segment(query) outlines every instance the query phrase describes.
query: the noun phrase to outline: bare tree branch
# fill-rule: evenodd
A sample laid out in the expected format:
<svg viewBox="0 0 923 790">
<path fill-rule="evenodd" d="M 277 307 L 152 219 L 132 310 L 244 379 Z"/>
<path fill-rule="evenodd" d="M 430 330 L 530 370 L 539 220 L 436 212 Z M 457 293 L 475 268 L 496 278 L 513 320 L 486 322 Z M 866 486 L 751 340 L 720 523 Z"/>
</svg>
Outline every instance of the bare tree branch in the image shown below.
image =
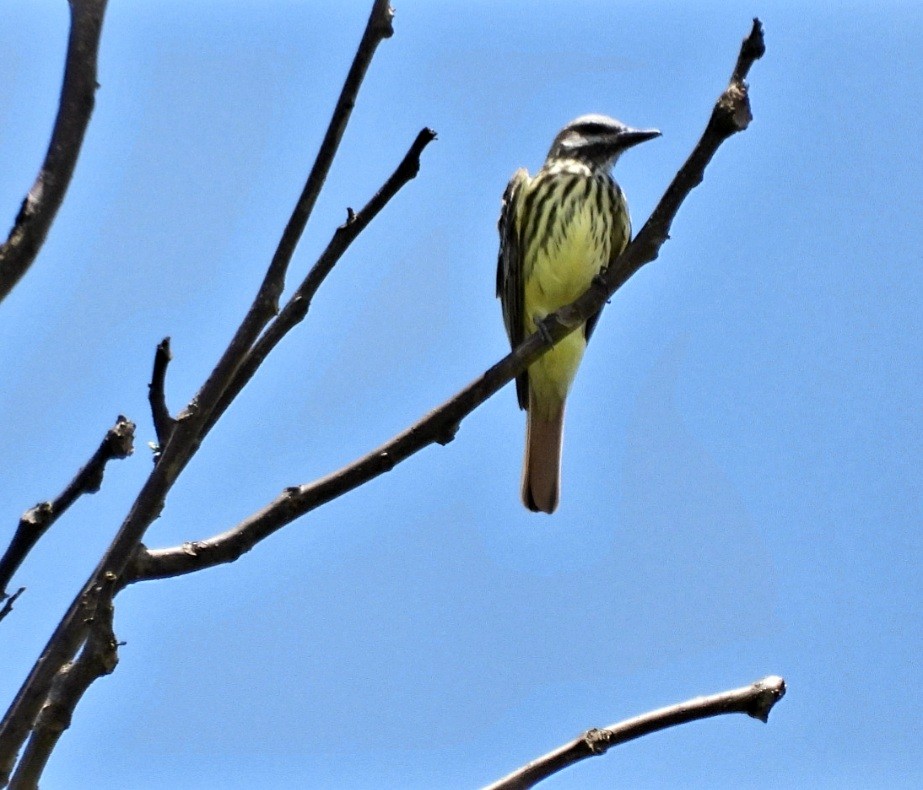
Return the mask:
<svg viewBox="0 0 923 790">
<path fill-rule="evenodd" d="M 294 212 L 286 228 L 267 275 L 267 280 L 281 285 L 289 263 L 325 181 L 354 106 L 356 95 L 378 44 L 384 39 L 393 36 L 392 22 L 394 13 L 387 0 L 375 0 L 367 26 L 336 106 L 333 117 L 323 140 L 316 160 Z M 268 294 L 273 300 L 277 311 L 281 288 Z"/>
<path fill-rule="evenodd" d="M 89 460 L 59 495 L 52 501 L 41 502 L 25 512 L 21 518 L 9 547 L 0 560 L 0 600 L 7 598 L 6 588 L 18 568 L 35 545 L 60 516 L 82 495 L 96 493 L 102 484 L 105 466 L 110 460 L 125 458 L 132 454 L 135 424 L 120 414 L 114 426 L 108 430 L 104 438 Z M 5 608 L 0 614 L 0 620 L 9 611 Z"/>
<path fill-rule="evenodd" d="M 743 84 L 754 62 L 762 57 L 765 53 L 765 44 L 762 26 L 759 18 L 754 18 L 751 31 L 743 41 L 730 81 L 731 85 L 738 83 Z"/>
<path fill-rule="evenodd" d="M 86 625 L 80 618 L 81 601 L 110 573 L 120 578 L 148 527 L 160 515 L 167 495 L 181 472 L 197 450 L 211 425 L 211 414 L 261 331 L 276 313 L 279 296 L 282 292 L 287 267 L 333 159 L 363 78 L 379 43 L 392 35 L 393 12 L 386 0 L 374 0 L 370 16 L 311 174 L 253 303 L 221 358 L 198 392 L 179 416 L 170 437 L 149 477 L 143 485 L 120 529 L 94 571 L 64 615 L 0 723 L 0 787 L 5 786 L 15 763 L 18 752 L 33 725 L 58 670 L 75 655 L 86 637 Z"/>
<path fill-rule="evenodd" d="M 703 181 L 704 171 L 719 146 L 733 134 L 746 128 L 751 118 L 746 84 L 742 81 L 755 59 L 763 53 L 763 34 L 760 22 L 755 19 L 750 35 L 744 40 L 731 82 L 716 103 L 703 135 L 673 180 L 646 223 L 618 259 L 597 278 L 587 292 L 572 303 L 547 316 L 541 328 L 472 383 L 408 429 L 360 459 L 315 482 L 287 487 L 276 499 L 229 530 L 207 539 L 157 551 L 140 547 L 123 583 L 190 573 L 211 566 L 235 561 L 260 541 L 301 516 L 388 471 L 432 443 L 446 444 L 453 439 L 462 419 L 563 338 L 593 316 L 620 287 L 645 264 L 657 258 L 678 209 L 693 188 Z M 280 316 L 280 321 L 291 306 L 291 302 Z M 271 336 L 274 324 L 264 337 Z"/>
<path fill-rule="evenodd" d="M 561 324 L 565 333 L 572 331 L 604 304 L 606 299 L 619 288 L 644 265 L 656 259 L 660 248 L 668 238 L 672 222 L 681 204 L 692 190 L 702 182 L 705 169 L 721 144 L 734 134 L 745 130 L 752 119 L 747 86 L 744 81 L 753 63 L 764 54 L 765 48 L 762 24 L 755 18 L 750 33 L 743 41 L 730 82 L 715 104 L 703 135 L 655 208 L 651 216 L 621 256 L 598 277 L 586 294 L 572 304 L 550 315 L 546 320 L 546 329 L 555 337 L 560 329 L 552 324 Z"/>
<path fill-rule="evenodd" d="M 165 381 L 167 369 L 172 357 L 170 345 L 170 338 L 166 337 L 158 345 L 156 349 L 151 382 L 149 386 L 149 399 L 158 445 L 158 457 L 160 451 L 168 441 L 173 429 L 175 422 L 169 411 L 166 401 L 165 388 Z"/>
<path fill-rule="evenodd" d="M 769 676 L 748 686 L 705 697 L 699 697 L 673 706 L 667 707 L 600 729 L 591 729 L 578 738 L 535 760 L 498 781 L 488 786 L 483 790 L 525 790 L 567 767 L 586 758 L 604 754 L 609 748 L 660 730 L 697 720 L 725 714 L 742 713 L 766 722 L 773 706 L 784 696 L 786 689 L 784 680 L 777 676 Z"/>
<path fill-rule="evenodd" d="M 213 422 L 211 413 L 252 346 L 271 319 L 277 314 L 279 299 L 283 291 L 288 267 L 326 178 L 351 114 L 360 87 L 378 45 L 393 34 L 392 22 L 393 12 L 387 0 L 374 0 L 369 19 L 334 110 L 324 138 L 301 195 L 288 222 L 253 303 L 221 358 L 196 396 L 179 418 L 180 428 L 171 439 L 180 442 L 185 450 L 177 452 L 180 468 L 184 466 Z"/>
<path fill-rule="evenodd" d="M 25 592 L 26 587 L 20 587 L 16 592 L 8 596 L 4 599 L 2 595 L 0 595 L 0 600 L 5 600 L 1 609 L 0 607 L 0 620 L 4 619 L 12 610 L 15 603 L 19 596 Z"/>
<path fill-rule="evenodd" d="M 98 588 L 84 600 L 83 607 L 88 628 L 88 637 L 77 660 L 62 667 L 57 674 L 47 700 L 37 718 L 34 730 L 10 783 L 10 790 L 37 790 L 38 782 L 50 756 L 63 732 L 69 728 L 76 705 L 94 681 L 113 672 L 118 662 L 118 643 L 113 631 L 113 607 L 114 577 L 107 579 L 105 588 Z"/>
<path fill-rule="evenodd" d="M 233 400 L 246 385 L 268 355 L 288 332 L 305 318 L 314 296 L 335 265 L 355 239 L 368 225 L 403 186 L 416 176 L 420 167 L 420 156 L 425 147 L 436 138 L 436 133 L 427 127 L 420 131 L 399 165 L 371 200 L 357 213 L 351 209 L 347 209 L 347 221 L 336 229 L 333 237 L 298 288 L 277 317 L 255 344 L 222 397 L 211 417 L 209 426 L 221 416 Z"/>
<path fill-rule="evenodd" d="M 97 83 L 97 57 L 107 0 L 69 0 L 71 23 L 60 102 L 48 150 L 36 180 L 23 202 L 7 239 L 0 247 L 0 303 L 6 297 L 33 263 L 61 205 L 72 177 L 94 106 Z"/>
</svg>

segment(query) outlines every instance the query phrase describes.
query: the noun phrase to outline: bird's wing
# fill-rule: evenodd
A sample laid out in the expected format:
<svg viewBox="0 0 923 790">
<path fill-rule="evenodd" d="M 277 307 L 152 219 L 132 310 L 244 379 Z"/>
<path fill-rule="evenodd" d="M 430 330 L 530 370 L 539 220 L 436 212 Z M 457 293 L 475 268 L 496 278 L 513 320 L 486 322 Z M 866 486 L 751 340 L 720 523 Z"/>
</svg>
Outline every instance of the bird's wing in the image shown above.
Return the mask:
<svg viewBox="0 0 923 790">
<path fill-rule="evenodd" d="M 615 263 L 630 241 L 632 233 L 630 216 L 624 198 L 619 187 L 615 185 L 616 199 L 611 209 L 618 221 L 613 229 L 612 242 L 612 249 L 609 261 L 605 264 L 607 268 Z M 602 307 L 598 312 L 589 317 L 584 327 L 584 334 L 588 343 L 601 315 Z"/>
<path fill-rule="evenodd" d="M 517 347 L 524 339 L 523 303 L 524 299 L 523 268 L 522 251 L 520 241 L 520 224 L 518 216 L 520 203 L 524 196 L 523 186 L 529 182 L 529 174 L 523 167 L 514 173 L 504 192 L 498 226 L 500 238 L 497 272 L 497 295 L 500 299 L 505 327 L 512 347 Z M 516 388 L 520 408 L 526 409 L 528 404 L 528 379 L 525 371 L 516 378 Z"/>
</svg>

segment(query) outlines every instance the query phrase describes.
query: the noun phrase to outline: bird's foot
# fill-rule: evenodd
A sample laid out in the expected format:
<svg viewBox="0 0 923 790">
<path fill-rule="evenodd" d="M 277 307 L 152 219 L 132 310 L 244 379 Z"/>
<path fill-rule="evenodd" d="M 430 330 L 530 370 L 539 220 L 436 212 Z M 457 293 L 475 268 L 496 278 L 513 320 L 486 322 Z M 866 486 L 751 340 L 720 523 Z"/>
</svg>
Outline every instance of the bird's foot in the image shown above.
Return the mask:
<svg viewBox="0 0 923 790">
<path fill-rule="evenodd" d="M 554 340 L 547 325 L 549 318 L 547 317 L 536 323 L 536 327 L 537 331 L 547 345 L 553 345 Z"/>
</svg>

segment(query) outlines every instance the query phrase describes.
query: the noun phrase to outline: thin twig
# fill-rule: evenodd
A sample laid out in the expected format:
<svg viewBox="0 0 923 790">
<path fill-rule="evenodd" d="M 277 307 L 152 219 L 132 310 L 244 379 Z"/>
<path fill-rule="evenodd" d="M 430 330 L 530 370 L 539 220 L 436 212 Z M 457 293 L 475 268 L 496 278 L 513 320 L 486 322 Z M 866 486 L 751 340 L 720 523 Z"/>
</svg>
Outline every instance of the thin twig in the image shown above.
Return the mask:
<svg viewBox="0 0 923 790">
<path fill-rule="evenodd" d="M 777 676 L 769 676 L 748 686 L 705 697 L 699 697 L 673 706 L 667 707 L 600 729 L 591 729 L 576 739 L 535 760 L 483 789 L 486 790 L 525 790 L 567 767 L 586 758 L 604 754 L 609 748 L 660 730 L 697 720 L 725 714 L 742 713 L 766 722 L 773 706 L 784 696 L 786 689 L 784 680 Z"/>
<path fill-rule="evenodd" d="M 132 454 L 135 424 L 120 414 L 114 426 L 108 430 L 104 438 L 89 460 L 79 471 L 73 479 L 54 500 L 42 502 L 27 510 L 20 519 L 18 526 L 9 547 L 0 560 L 0 600 L 6 599 L 6 587 L 28 554 L 40 539 L 63 513 L 82 495 L 96 493 L 102 484 L 105 467 L 110 460 L 125 458 Z M 0 619 L 7 613 L 0 612 Z"/>
<path fill-rule="evenodd" d="M 317 185 L 305 189 L 252 305 L 220 359 L 198 392 L 179 416 L 170 437 L 149 477 L 143 485 L 121 527 L 91 576 L 67 610 L 0 723 L 0 787 L 4 786 L 14 766 L 18 752 L 29 733 L 59 669 L 76 654 L 86 636 L 86 625 L 80 619 L 81 600 L 109 574 L 121 577 L 150 524 L 159 517 L 168 494 L 176 480 L 197 450 L 212 424 L 210 416 L 255 341 L 276 312 L 289 260 L 316 198 L 314 191 L 322 186 L 370 61 L 381 41 L 392 35 L 392 10 L 386 0 L 374 0 L 369 20 L 337 104 L 309 183 Z"/>
<path fill-rule="evenodd" d="M 60 669 L 35 724 L 35 728 L 9 785 L 10 790 L 37 790 L 38 782 L 50 756 L 63 732 L 70 726 L 76 704 L 94 681 L 113 672 L 118 662 L 118 643 L 113 631 L 113 599 L 115 577 L 107 579 L 105 588 L 99 588 L 84 600 L 85 619 L 88 625 L 88 637 L 78 658 Z"/>
<path fill-rule="evenodd" d="M 456 395 L 402 433 L 360 459 L 315 482 L 288 487 L 270 503 L 225 532 L 203 540 L 159 550 L 139 549 L 123 582 L 170 577 L 233 561 L 271 534 L 305 514 L 384 473 L 431 444 L 450 442 L 463 419 L 555 344 L 594 315 L 623 284 L 645 264 L 655 259 L 668 236 L 670 226 L 682 202 L 703 179 L 705 169 L 720 145 L 733 134 L 744 129 L 751 118 L 745 84 L 736 77 L 747 73 L 754 58 L 761 54 L 762 26 L 755 19 L 752 31 L 744 41 L 732 81 L 717 102 L 702 137 L 665 192 L 648 221 L 618 259 L 598 278 L 583 296 L 544 319 L 545 330 L 537 332 Z"/>
<path fill-rule="evenodd" d="M 731 84 L 744 82 L 754 62 L 762 57 L 765 53 L 765 44 L 761 22 L 758 18 L 754 18 L 750 34 L 743 40 L 739 56 L 730 80 Z"/>
<path fill-rule="evenodd" d="M 176 421 L 171 415 L 167 405 L 165 391 L 165 382 L 167 369 L 172 357 L 170 345 L 170 338 L 166 337 L 158 345 L 156 349 L 151 382 L 149 386 L 149 400 L 158 446 L 158 455 L 169 439 Z"/>
<path fill-rule="evenodd" d="M 382 40 L 393 35 L 393 11 L 387 0 L 375 0 L 366 28 L 337 103 L 332 119 L 320 147 L 319 152 L 295 209 L 284 232 L 267 274 L 267 279 L 280 283 L 284 280 L 285 272 L 322 188 L 351 114 L 357 92 L 377 47 Z M 277 310 L 281 289 L 272 293 Z"/>
<path fill-rule="evenodd" d="M 0 622 L 11 612 L 16 601 L 25 591 L 26 587 L 20 587 L 13 595 L 0 594 L 0 600 L 3 600 L 3 606 L 0 610 Z"/>
<path fill-rule="evenodd" d="M 0 247 L 0 303 L 5 298 L 33 263 L 61 205 L 72 177 L 94 106 L 97 83 L 97 57 L 107 0 L 69 0 L 71 21 L 63 82 L 58 111 L 47 152 L 35 182 L 23 202 L 7 239 Z"/>
</svg>

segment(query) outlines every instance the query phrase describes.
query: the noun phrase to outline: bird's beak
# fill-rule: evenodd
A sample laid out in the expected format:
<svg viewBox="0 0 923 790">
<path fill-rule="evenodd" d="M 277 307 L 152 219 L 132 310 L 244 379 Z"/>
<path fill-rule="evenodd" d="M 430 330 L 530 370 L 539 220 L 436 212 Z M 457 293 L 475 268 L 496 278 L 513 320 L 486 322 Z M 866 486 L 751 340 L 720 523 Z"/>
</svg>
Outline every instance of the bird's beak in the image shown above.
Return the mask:
<svg viewBox="0 0 923 790">
<path fill-rule="evenodd" d="M 629 128 L 621 132 L 618 137 L 619 148 L 623 150 L 634 146 L 638 144 L 655 138 L 661 136 L 661 131 L 654 129 L 641 130 L 637 129 Z"/>
</svg>

